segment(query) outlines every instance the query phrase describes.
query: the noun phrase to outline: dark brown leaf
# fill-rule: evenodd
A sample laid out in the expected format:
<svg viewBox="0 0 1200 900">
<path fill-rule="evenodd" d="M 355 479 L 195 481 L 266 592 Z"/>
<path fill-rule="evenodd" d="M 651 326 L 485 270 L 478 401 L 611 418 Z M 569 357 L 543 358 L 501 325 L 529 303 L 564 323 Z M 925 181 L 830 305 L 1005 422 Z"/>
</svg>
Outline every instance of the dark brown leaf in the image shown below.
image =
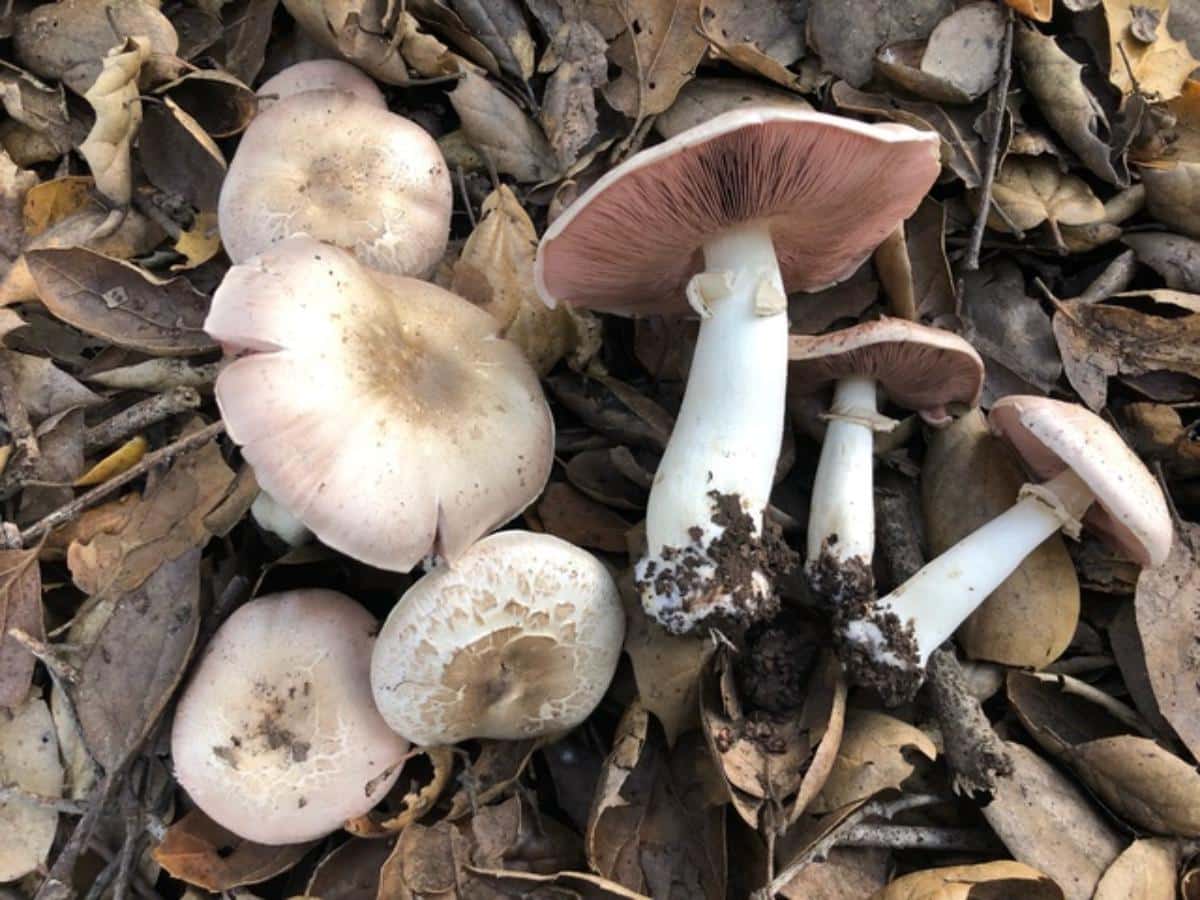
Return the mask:
<svg viewBox="0 0 1200 900">
<path fill-rule="evenodd" d="M 29 550 L 0 550 L 0 709 L 15 707 L 25 699 L 29 691 L 36 659 L 26 647 L 9 634 L 10 629 L 20 629 L 37 640 L 45 640 L 42 603 L 42 588 L 38 558 L 40 547 Z"/>
<path fill-rule="evenodd" d="M 616 512 L 588 497 L 565 482 L 552 482 L 546 489 L 537 507 L 538 515 L 547 532 L 575 544 L 604 552 L 623 553 L 627 550 L 626 534 L 631 525 Z"/>
<path fill-rule="evenodd" d="M 550 145 L 540 127 L 526 115 L 514 101 L 483 77 L 467 70 L 458 85 L 448 96 L 460 120 L 468 141 L 500 171 L 524 182 L 539 182 L 552 179 L 558 170 L 558 162 Z"/>
<path fill-rule="evenodd" d="M 219 193 L 227 168 L 223 155 L 213 140 L 193 117 L 177 105 L 171 96 L 159 103 L 147 104 L 138 145 L 138 157 L 151 183 L 172 198 L 182 198 L 197 211 L 215 213 Z"/>
<path fill-rule="evenodd" d="M 326 855 L 318 864 L 306 887 L 305 893 L 323 900 L 376 900 L 380 879 L 380 870 L 392 851 L 392 842 L 388 840 L 353 838 Z"/>
</svg>

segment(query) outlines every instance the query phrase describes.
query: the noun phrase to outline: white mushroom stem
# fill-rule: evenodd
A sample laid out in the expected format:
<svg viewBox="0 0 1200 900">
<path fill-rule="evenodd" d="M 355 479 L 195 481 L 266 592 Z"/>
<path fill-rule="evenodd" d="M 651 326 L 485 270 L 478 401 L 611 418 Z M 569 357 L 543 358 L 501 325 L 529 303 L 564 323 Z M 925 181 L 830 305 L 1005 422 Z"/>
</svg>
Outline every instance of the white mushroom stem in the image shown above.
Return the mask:
<svg viewBox="0 0 1200 900">
<path fill-rule="evenodd" d="M 788 357 L 788 324 L 783 284 L 768 225 L 753 223 L 723 232 L 703 245 L 707 271 L 696 276 L 688 286 L 688 298 L 702 318 L 688 381 L 677 421 L 659 466 L 649 498 L 646 525 L 648 554 L 639 565 L 639 579 L 670 567 L 679 550 L 696 550 L 697 577 L 681 590 L 667 589 L 662 578 L 653 589 L 643 582 L 643 601 L 649 613 L 673 630 L 686 632 L 711 615 L 728 614 L 752 619 L 754 611 L 735 606 L 726 592 L 712 590 L 724 574 L 705 551 L 724 529 L 712 521 L 716 510 L 712 492 L 736 497 L 760 534 L 781 445 Z M 753 590 L 756 595 L 770 594 L 765 575 Z M 701 609 L 689 603 L 699 598 Z"/>
<path fill-rule="evenodd" d="M 312 538 L 312 533 L 298 518 L 285 508 L 271 495 L 265 491 L 260 491 L 251 507 L 251 514 L 257 524 L 265 530 L 273 534 L 289 546 L 295 548 L 309 542 Z"/>
<path fill-rule="evenodd" d="M 879 419 L 876 402 L 876 381 L 870 377 L 855 376 L 841 379 L 837 382 L 812 492 L 807 538 L 807 564 L 811 572 L 823 555 L 836 564 L 858 558 L 869 567 L 874 549 L 873 448 L 875 427 Z"/>
<path fill-rule="evenodd" d="M 866 646 L 882 665 L 906 665 L 898 656 L 895 635 L 888 632 L 885 622 L 909 623 L 916 647 L 916 666 L 923 670 L 931 653 L 954 633 L 966 618 L 1046 539 L 1062 528 L 1077 533 L 1078 522 L 1095 500 L 1092 491 L 1070 468 L 1046 483 L 1024 486 L 1021 499 L 1003 514 L 985 524 L 939 555 L 886 597 L 880 599 L 871 620 L 852 620 L 845 627 L 845 636 L 853 643 Z"/>
</svg>

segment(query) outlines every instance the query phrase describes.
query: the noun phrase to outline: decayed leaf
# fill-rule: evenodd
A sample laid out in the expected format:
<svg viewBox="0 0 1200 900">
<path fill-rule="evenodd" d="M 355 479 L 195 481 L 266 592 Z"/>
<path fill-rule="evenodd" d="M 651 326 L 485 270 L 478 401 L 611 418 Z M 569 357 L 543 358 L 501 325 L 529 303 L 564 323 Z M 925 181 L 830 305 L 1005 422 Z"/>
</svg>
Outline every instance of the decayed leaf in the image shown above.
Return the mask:
<svg viewBox="0 0 1200 900">
<path fill-rule="evenodd" d="M 624 553 L 627 548 L 626 534 L 632 526 L 617 513 L 588 497 L 565 482 L 553 482 L 547 486 L 537 506 L 538 516 L 547 532 L 577 545 L 611 553 Z"/>
<path fill-rule="evenodd" d="M 1108 869 L 1098 885 L 1093 900 L 1173 900 L 1176 896 L 1176 876 L 1180 855 L 1178 843 L 1161 839 L 1135 840 Z"/>
<path fill-rule="evenodd" d="M 168 96 L 159 103 L 151 104 L 147 108 L 138 143 L 138 158 L 145 170 L 147 179 L 160 190 L 183 199 L 196 210 L 203 213 L 216 213 L 219 191 L 227 169 L 222 151 L 199 123 Z"/>
<path fill-rule="evenodd" d="M 295 845 L 267 846 L 254 843 L 241 838 L 212 821 L 198 809 L 193 809 L 171 825 L 160 844 L 153 851 L 154 860 L 175 878 L 209 891 L 225 891 L 244 885 L 259 883 L 291 868 L 314 846 L 315 842 Z"/>
<path fill-rule="evenodd" d="M 997 861 L 988 863 L 923 870 L 903 876 L 872 896 L 871 900 L 988 900 L 988 898 L 1019 897 L 1023 900 L 1062 900 L 1064 894 L 1051 879 L 1039 871 L 1021 863 L 1009 861 Z"/>
<path fill-rule="evenodd" d="M 82 487 L 97 485 L 126 471 L 138 463 L 145 454 L 149 446 L 145 437 L 138 435 L 131 439 L 99 461 L 74 481 L 73 486 Z"/>
<path fill-rule="evenodd" d="M 1091 900 L 1097 884 L 1108 866 L 1118 857 L 1124 844 L 1121 836 L 1075 783 L 1027 747 L 1013 742 L 1006 742 L 1005 747 L 1013 768 L 1012 773 L 998 778 L 992 801 L 981 809 L 984 817 L 1015 858 L 1049 874 L 1062 889 L 1067 900 Z"/>
<path fill-rule="evenodd" d="M 9 116 L 36 131 L 56 131 L 61 134 L 67 131 L 70 117 L 61 85 L 53 87 L 45 84 L 28 73 L 6 62 L 0 62 L 0 102 Z"/>
<path fill-rule="evenodd" d="M 1200 546 L 1200 526 L 1179 523 L 1170 557 L 1163 566 L 1144 570 L 1138 579 L 1135 605 L 1137 628 L 1145 654 L 1145 664 L 1159 709 L 1195 757 L 1200 758 L 1200 691 L 1196 688 L 1200 680 L 1200 654 L 1196 653 L 1197 636 L 1200 631 L 1200 564 L 1195 549 Z"/>
<path fill-rule="evenodd" d="M 10 629 L 19 629 L 39 640 L 45 639 L 42 604 L 42 584 L 37 560 L 40 548 L 29 550 L 0 550 L 0 716 L 5 708 L 16 707 L 23 702 L 28 694 L 36 661 L 32 653 L 9 633 Z"/>
<path fill-rule="evenodd" d="M 558 163 L 546 137 L 538 125 L 526 116 L 519 106 L 485 78 L 467 70 L 457 86 L 448 96 L 462 123 L 462 128 L 471 144 L 492 162 L 498 170 L 525 182 L 540 182 L 552 178 L 558 170 Z"/>
<path fill-rule="evenodd" d="M 448 821 L 460 820 L 480 807 L 512 793 L 514 785 L 529 765 L 535 753 L 544 742 L 535 738 L 511 741 L 482 740 L 479 754 L 461 780 L 461 787 L 451 798 L 450 809 L 446 816 Z"/>
<path fill-rule="evenodd" d="M 1111 127 L 1098 102 L 1087 89 L 1082 80 L 1083 65 L 1069 56 L 1051 36 L 1043 34 L 1032 27 L 1019 26 L 1015 29 L 1014 52 L 1019 63 L 1025 84 L 1053 129 L 1078 156 L 1092 172 L 1111 183 L 1123 186 L 1128 182 L 1127 173 L 1115 167 L 1109 143 Z"/>
<path fill-rule="evenodd" d="M 17 382 L 18 395 L 33 422 L 37 423 L 75 408 L 96 406 L 104 402 L 102 397 L 93 392 L 44 357 L 4 350 L 0 352 L 0 359 L 12 370 Z"/>
<path fill-rule="evenodd" d="M 1004 210 L 1008 220 L 993 211 L 989 217 L 989 226 L 1001 230 L 1008 230 L 1007 221 L 1011 221 L 1019 230 L 1029 230 L 1048 220 L 1053 228 L 1056 224 L 1077 225 L 1098 221 L 1105 214 L 1103 205 L 1083 180 L 1071 175 L 1065 175 L 1054 162 L 1044 157 L 1021 157 L 1009 156 L 997 174 L 993 189 L 993 201 Z"/>
<path fill-rule="evenodd" d="M 6 153 L 0 150 L 0 257 L 12 261 L 19 253 L 26 237 L 23 221 L 23 210 L 28 193 L 38 182 L 36 174 L 22 169 L 16 165 Z"/>
<path fill-rule="evenodd" d="M 808 102 L 796 94 L 749 79 L 700 76 L 687 83 L 680 91 L 674 103 L 655 120 L 655 130 L 666 139 L 725 112 L 747 105 L 775 106 L 795 110 L 807 110 L 812 108 Z"/>
<path fill-rule="evenodd" d="M 380 878 L 380 870 L 392 851 L 392 842 L 385 840 L 370 840 L 355 838 L 341 845 L 326 855 L 318 864 L 305 889 L 306 894 L 324 900 L 376 900 Z"/>
<path fill-rule="evenodd" d="M 784 87 L 799 88 L 800 77 L 788 68 L 804 55 L 805 47 L 803 32 L 795 20 L 796 6 L 788 0 L 771 0 L 765 3 L 748 0 L 737 2 L 702 0 L 700 16 L 701 27 L 715 54 L 728 60 L 743 70 L 758 74 Z"/>
<path fill-rule="evenodd" d="M 1017 569 L 997 588 L 959 629 L 958 638 L 969 657 L 1041 669 L 1063 653 L 1075 632 L 1080 606 L 1080 590 L 1073 563 L 1060 536 L 1052 536 L 1025 558 Z M 922 505 L 930 553 L 936 555 L 1012 506 L 1026 477 L 1013 453 L 990 432 L 982 414 L 976 409 L 932 436 L 922 472 Z"/>
<path fill-rule="evenodd" d="M 1135 89 L 1161 100 L 1171 100 L 1179 95 L 1187 78 L 1200 64 L 1190 53 L 1186 42 L 1173 37 L 1167 28 L 1170 11 L 1170 0 L 1104 0 L 1103 7 L 1108 29 L 1110 52 L 1109 79 L 1127 95 Z M 1139 29 L 1139 24 L 1149 18 L 1148 13 L 1157 19 L 1157 27 L 1151 35 Z"/>
<path fill-rule="evenodd" d="M 901 41 L 925 39 L 937 24 L 954 11 L 954 4 L 948 0 L 870 0 L 866 2 L 846 3 L 841 0 L 814 0 L 810 6 L 807 25 L 809 41 L 821 56 L 823 66 L 855 87 L 862 87 L 872 76 L 876 52 L 883 46 Z"/>
<path fill-rule="evenodd" d="M 811 808 L 816 812 L 828 812 L 871 797 L 887 788 L 897 788 L 916 770 L 918 754 L 931 761 L 937 758 L 937 750 L 930 738 L 914 726 L 888 715 L 874 711 L 852 708 L 847 713 L 845 727 L 835 763 L 823 789 Z"/>
<path fill-rule="evenodd" d="M 61 796 L 63 777 L 54 726 L 47 706 L 41 699 L 33 698 L 9 711 L 0 707 L 0 785 L 11 785 L 35 795 L 54 798 Z M 35 870 L 45 862 L 54 840 L 58 818 L 57 810 L 26 800 L 10 798 L 0 802 L 0 883 L 14 881 Z"/>
<path fill-rule="evenodd" d="M 794 878 L 778 891 L 778 895 L 786 900 L 860 900 L 864 897 L 869 897 L 887 884 L 890 854 L 881 848 L 851 848 L 835 847 L 830 851 L 826 860 L 822 862 L 815 861 L 801 869 Z"/>
<path fill-rule="evenodd" d="M 614 6 L 625 22 L 625 31 L 611 44 L 609 59 L 622 69 L 620 76 L 605 89 L 605 97 L 614 108 L 639 122 L 645 117 L 663 112 L 674 102 L 679 90 L 693 75 L 707 48 L 707 43 L 701 31 L 698 0 L 643 0 L 637 4 L 621 1 Z"/>
<path fill-rule="evenodd" d="M 497 61 L 501 71 L 518 79 L 527 80 L 533 75 L 535 48 L 532 38 L 526 26 L 522 8 L 516 0 L 454 0 L 454 9 L 469 32 L 489 49 Z"/>
<path fill-rule="evenodd" d="M 540 115 L 541 122 L 562 170 L 567 171 L 596 133 L 597 115 L 595 92 L 607 82 L 607 43 L 601 33 L 588 21 L 562 23 L 540 65 L 541 71 L 553 70 L 546 84 Z"/>
<path fill-rule="evenodd" d="M 203 331 L 203 322 L 208 310 L 209 298 L 198 292 L 182 277 L 164 280 L 150 275 L 132 264 L 83 249 L 46 249 L 26 252 L 25 258 L 43 304 L 57 317 L 81 330 L 104 338 L 117 345 L 155 355 L 193 355 L 214 350 L 214 344 Z"/>
<path fill-rule="evenodd" d="M 128 207 L 131 199 L 132 181 L 131 148 L 142 121 L 142 108 L 137 81 L 140 70 L 150 52 L 149 41 L 140 38 L 129 38 L 105 57 L 102 71 L 85 94 L 85 98 L 96 112 L 96 122 L 79 150 L 88 163 L 98 190 L 110 203 L 120 208 Z"/>
<path fill-rule="evenodd" d="M 467 240 L 454 266 L 450 290 L 488 311 L 500 325 L 504 336 L 517 343 L 540 375 L 546 374 L 576 343 L 577 334 L 571 312 L 565 304 L 551 310 L 540 300 L 534 287 L 533 267 L 537 244 L 537 235 L 532 222 L 514 193 L 507 186 L 501 186 L 484 201 L 480 222 Z"/>
</svg>

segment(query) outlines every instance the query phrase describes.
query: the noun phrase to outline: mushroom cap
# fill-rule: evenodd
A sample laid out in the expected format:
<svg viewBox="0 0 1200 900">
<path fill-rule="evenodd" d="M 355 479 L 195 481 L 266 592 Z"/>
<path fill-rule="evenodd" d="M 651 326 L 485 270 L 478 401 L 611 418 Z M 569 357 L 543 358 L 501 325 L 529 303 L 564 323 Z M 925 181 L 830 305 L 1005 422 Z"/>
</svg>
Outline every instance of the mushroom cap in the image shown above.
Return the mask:
<svg viewBox="0 0 1200 900">
<path fill-rule="evenodd" d="M 416 124 L 342 90 L 312 90 L 286 97 L 259 114 L 246 130 L 223 183 L 218 202 L 218 225 L 229 258 L 238 264 L 290 235 L 305 234 L 350 250 L 365 264 L 392 274 L 423 276 L 441 260 L 448 240 L 452 200 L 448 168 L 435 141 Z"/>
<path fill-rule="evenodd" d="M 536 375 L 516 345 L 499 337 L 497 321 L 474 305 L 434 285 L 369 269 L 345 251 L 302 236 L 279 243 L 245 264 L 231 267 L 214 296 L 205 329 L 234 358 L 217 377 L 216 396 L 231 439 L 240 444 L 262 487 L 326 544 L 370 565 L 406 572 L 432 551 L 452 560 L 482 535 L 511 519 L 538 496 L 549 474 L 553 452 L 553 421 Z"/>
<path fill-rule="evenodd" d="M 1108 423 L 1081 405 L 1036 396 L 1014 395 L 997 400 L 989 415 L 989 426 L 1015 449 L 1034 476 L 1045 482 L 1069 468 L 1092 490 L 1096 500 L 1082 521 L 1101 536 L 1142 566 L 1160 566 L 1169 554 L 1173 536 L 1172 519 L 1160 486 L 1148 469 Z"/>
<path fill-rule="evenodd" d="M 238 609 L 219 627 L 178 703 L 172 730 L 172 753 L 177 779 L 200 808 L 213 820 L 244 838 L 264 844 L 296 843 L 319 838 L 372 809 L 396 781 L 409 743 L 389 729 L 375 708 L 368 684 L 368 662 L 377 622 L 361 605 L 345 595 L 325 590 L 298 590 L 257 598 Z"/>
<path fill-rule="evenodd" d="M 768 220 L 786 291 L 816 291 L 848 277 L 899 224 L 914 211 L 940 172 L 938 135 L 891 123 L 874 125 L 820 113 L 758 105 L 725 113 L 640 153 L 609 172 L 556 219 L 541 240 L 535 270 L 538 293 L 550 306 L 559 301 L 609 312 L 640 314 L 686 310 L 684 289 L 689 279 L 704 268 L 702 245 L 720 231 L 754 220 Z"/>
<path fill-rule="evenodd" d="M 387 109 L 386 100 L 374 80 L 349 63 L 333 59 L 317 59 L 294 64 L 282 70 L 262 84 L 257 91 L 261 108 L 300 93 L 317 90 L 335 90 L 349 93 L 379 109 Z M 269 95 L 273 95 L 271 100 L 265 100 Z"/>
<path fill-rule="evenodd" d="M 950 418 L 946 406 L 954 402 L 975 406 L 979 401 L 985 374 L 983 360 L 967 341 L 950 332 L 902 319 L 886 318 L 822 335 L 792 335 L 789 339 L 789 388 L 799 395 L 813 393 L 842 378 L 857 375 L 874 378 L 897 405 L 919 412 L 931 425 L 945 424 Z"/>
<path fill-rule="evenodd" d="M 508 530 L 482 539 L 452 565 L 435 568 L 414 584 L 392 611 L 378 637 L 371 665 L 371 682 L 378 709 L 391 727 L 420 746 L 446 745 L 470 738 L 521 739 L 567 730 L 584 721 L 602 698 L 615 672 L 623 641 L 625 618 L 616 584 L 604 565 L 589 553 L 555 536 Z"/>
</svg>

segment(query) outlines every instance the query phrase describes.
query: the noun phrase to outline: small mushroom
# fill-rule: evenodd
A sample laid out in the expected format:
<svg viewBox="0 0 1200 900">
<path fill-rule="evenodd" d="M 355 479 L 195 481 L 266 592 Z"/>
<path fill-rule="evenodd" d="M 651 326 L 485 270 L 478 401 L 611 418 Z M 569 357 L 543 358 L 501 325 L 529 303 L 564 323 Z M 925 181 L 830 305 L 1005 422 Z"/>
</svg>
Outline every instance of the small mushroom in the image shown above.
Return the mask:
<svg viewBox="0 0 1200 900">
<path fill-rule="evenodd" d="M 349 63 L 332 59 L 316 59 L 295 64 L 284 69 L 262 84 L 257 91 L 261 109 L 294 95 L 315 90 L 335 90 L 349 93 L 380 110 L 387 110 L 386 100 L 374 80 Z"/>
<path fill-rule="evenodd" d="M 553 423 L 536 375 L 517 346 L 498 337 L 496 320 L 468 302 L 432 284 L 368 269 L 345 251 L 301 236 L 280 243 L 244 264 L 232 267 L 215 293 L 204 328 L 234 359 L 221 370 L 215 393 L 229 433 L 255 471 L 260 486 L 327 545 L 379 568 L 406 572 L 431 553 L 452 561 L 478 538 L 514 517 L 538 496 L 549 474 L 553 450 Z"/>
<path fill-rule="evenodd" d="M 646 526 L 648 551 L 635 570 L 647 613 L 673 632 L 687 632 L 724 617 L 743 622 L 769 617 L 777 603 L 770 578 L 782 559 L 764 534 L 763 518 L 780 449 L 784 417 L 788 327 L 785 291 L 815 291 L 848 277 L 918 204 L 939 173 L 937 135 L 894 124 L 875 125 L 808 111 L 766 106 L 728 112 L 633 157 L 604 176 L 557 219 L 543 237 L 534 270 L 541 298 L 629 315 L 682 311 L 688 303 L 702 319 L 684 398 L 649 498 Z"/>
<path fill-rule="evenodd" d="M 448 239 L 452 200 L 448 168 L 435 141 L 417 125 L 345 90 L 308 90 L 278 101 L 256 117 L 244 134 L 221 188 L 218 205 L 218 224 L 224 246 L 234 263 L 242 262 L 289 236 L 304 234 L 351 250 L 364 264 L 394 274 L 424 277 L 441 261 Z"/>
<path fill-rule="evenodd" d="M 622 647 L 625 619 L 616 584 L 604 565 L 590 554 L 557 537 L 521 531 L 505 531 L 480 540 L 453 565 L 434 569 L 411 587 L 390 614 L 377 640 L 371 664 L 371 682 L 377 706 L 388 724 L 400 734 L 421 746 L 447 745 L 470 738 L 517 739 L 564 732 L 585 720 L 602 698 L 614 674 Z"/>
<path fill-rule="evenodd" d="M 834 385 L 832 402 L 823 418 L 828 422 L 813 487 L 807 535 L 807 574 L 816 594 L 836 606 L 864 597 L 874 599 L 874 584 L 871 569 L 874 546 L 873 453 L 874 431 L 891 431 L 898 423 L 878 413 L 876 389 L 882 389 L 895 405 L 918 411 L 930 425 L 949 423 L 948 405 L 974 406 L 978 402 L 984 378 L 984 363 L 970 344 L 955 334 L 901 319 L 883 319 L 821 336 L 792 335 L 789 348 L 791 389 L 800 394 L 814 393 Z"/>
<path fill-rule="evenodd" d="M 1109 424 L 1082 406 L 1035 396 L 1009 396 L 998 401 L 988 416 L 991 429 L 1013 447 L 1038 482 L 1025 485 L 1016 504 L 942 553 L 885 598 L 852 609 L 843 607 L 836 623 L 844 661 L 857 682 L 874 686 L 892 703 L 910 697 L 919 685 L 929 656 L 1040 543 L 1060 529 L 1075 538 L 1084 524 L 1142 566 L 1159 566 L 1166 560 L 1172 541 L 1173 525 L 1162 491 L 1150 472 Z"/>
<path fill-rule="evenodd" d="M 333 833 L 345 820 L 365 814 L 385 795 L 397 779 L 409 743 L 389 729 L 374 705 L 368 685 L 368 662 L 378 622 L 359 604 L 340 593 L 313 589 L 263 596 L 239 608 L 220 626 L 179 701 L 172 729 L 172 755 L 177 779 L 195 803 L 213 820 L 247 840 L 273 845 L 303 842 Z"/>
</svg>

